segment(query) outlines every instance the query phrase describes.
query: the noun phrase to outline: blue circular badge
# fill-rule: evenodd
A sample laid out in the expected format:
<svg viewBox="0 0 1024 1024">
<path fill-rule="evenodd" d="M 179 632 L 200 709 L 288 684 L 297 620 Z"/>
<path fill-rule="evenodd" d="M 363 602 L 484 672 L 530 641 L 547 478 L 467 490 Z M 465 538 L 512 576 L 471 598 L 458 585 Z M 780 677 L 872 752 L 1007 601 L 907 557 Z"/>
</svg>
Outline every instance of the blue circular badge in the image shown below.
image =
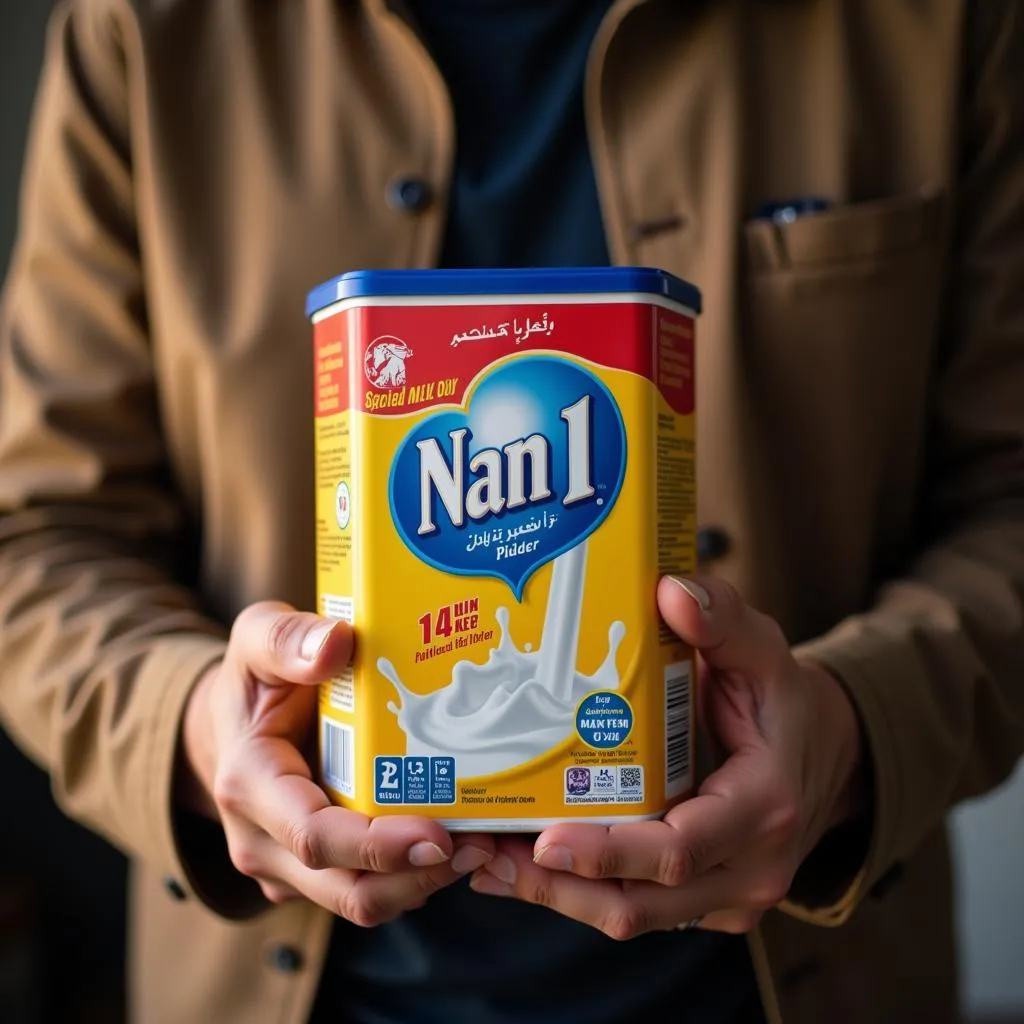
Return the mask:
<svg viewBox="0 0 1024 1024">
<path fill-rule="evenodd" d="M 611 749 L 619 746 L 627 740 L 633 727 L 634 717 L 630 704 L 622 695 L 612 691 L 600 691 L 588 695 L 579 704 L 576 717 L 576 729 L 581 739 L 590 746 L 597 749 Z"/>
<path fill-rule="evenodd" d="M 403 541 L 418 558 L 445 573 L 503 580 L 520 601 L 531 574 L 593 533 L 610 514 L 626 475 L 627 442 L 624 423 L 612 392 L 592 371 L 568 358 L 549 356 L 515 357 L 488 370 L 468 393 L 464 408 L 445 408 L 416 422 L 398 447 L 389 476 L 390 515 Z"/>
</svg>

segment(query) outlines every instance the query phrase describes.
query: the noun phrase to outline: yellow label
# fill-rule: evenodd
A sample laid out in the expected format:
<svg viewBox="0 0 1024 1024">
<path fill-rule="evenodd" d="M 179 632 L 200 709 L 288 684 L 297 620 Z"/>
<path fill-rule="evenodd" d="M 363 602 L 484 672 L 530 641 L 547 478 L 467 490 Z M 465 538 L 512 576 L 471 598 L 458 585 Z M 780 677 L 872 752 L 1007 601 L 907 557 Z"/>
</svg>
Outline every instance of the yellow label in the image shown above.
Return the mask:
<svg viewBox="0 0 1024 1024">
<path fill-rule="evenodd" d="M 661 623 L 654 595 L 661 574 L 694 571 L 693 315 L 662 301 L 570 302 L 563 295 L 545 303 L 489 300 L 466 304 L 338 305 L 315 324 L 317 371 L 316 441 L 318 582 L 320 613 L 352 622 L 357 641 L 351 671 L 320 689 L 321 775 L 332 800 L 372 816 L 402 812 L 441 818 L 450 829 L 534 829 L 556 820 L 615 821 L 659 816 L 693 787 L 693 654 Z"/>
</svg>

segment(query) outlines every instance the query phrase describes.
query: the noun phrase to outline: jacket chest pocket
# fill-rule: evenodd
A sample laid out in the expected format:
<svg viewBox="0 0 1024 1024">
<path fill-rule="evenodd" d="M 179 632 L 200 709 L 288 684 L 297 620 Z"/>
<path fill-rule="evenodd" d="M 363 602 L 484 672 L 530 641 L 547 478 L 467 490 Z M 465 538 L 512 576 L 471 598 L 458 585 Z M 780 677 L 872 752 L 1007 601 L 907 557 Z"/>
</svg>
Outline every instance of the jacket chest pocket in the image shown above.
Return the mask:
<svg viewBox="0 0 1024 1024">
<path fill-rule="evenodd" d="M 745 265 L 741 285 L 743 363 L 763 457 L 773 466 L 787 517 L 795 513 L 794 493 L 811 492 L 795 500 L 808 506 L 794 517 L 807 529 L 830 526 L 823 520 L 862 516 L 893 538 L 908 527 L 917 476 L 920 472 L 931 374 L 942 325 L 945 196 L 940 193 L 851 205 L 783 223 L 755 220 L 744 227 Z"/>
</svg>

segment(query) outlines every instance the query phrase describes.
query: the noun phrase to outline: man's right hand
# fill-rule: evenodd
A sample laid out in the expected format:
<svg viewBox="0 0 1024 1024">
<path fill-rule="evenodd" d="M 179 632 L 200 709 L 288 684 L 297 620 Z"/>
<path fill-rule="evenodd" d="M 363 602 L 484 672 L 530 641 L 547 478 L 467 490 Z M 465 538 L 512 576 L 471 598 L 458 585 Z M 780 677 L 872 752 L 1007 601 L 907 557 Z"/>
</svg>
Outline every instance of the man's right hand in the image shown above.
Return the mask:
<svg viewBox="0 0 1024 1024">
<path fill-rule="evenodd" d="M 423 904 L 431 894 L 484 865 L 495 852 L 492 838 L 483 834 L 453 837 L 436 821 L 410 816 L 385 816 L 374 819 L 333 805 L 315 782 L 304 751 L 312 745 L 317 715 L 317 684 L 344 670 L 351 658 L 353 639 L 349 626 L 274 603 L 260 603 L 247 608 L 235 622 L 224 659 L 196 685 L 186 711 L 183 729 L 179 801 L 222 822 L 233 864 L 240 872 L 257 880 L 268 899 L 275 902 L 304 897 L 360 926 L 375 926 Z"/>
</svg>

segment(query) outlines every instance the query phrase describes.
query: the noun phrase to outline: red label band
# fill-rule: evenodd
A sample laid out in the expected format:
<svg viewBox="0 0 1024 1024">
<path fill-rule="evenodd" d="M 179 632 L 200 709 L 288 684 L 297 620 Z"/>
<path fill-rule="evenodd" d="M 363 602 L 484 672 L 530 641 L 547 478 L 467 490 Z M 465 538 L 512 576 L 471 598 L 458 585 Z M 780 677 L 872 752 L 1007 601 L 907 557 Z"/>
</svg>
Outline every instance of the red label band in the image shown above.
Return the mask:
<svg viewBox="0 0 1024 1024">
<path fill-rule="evenodd" d="M 566 353 L 612 369 L 628 371 L 653 381 L 675 413 L 691 413 L 694 405 L 694 325 L 692 317 L 648 303 L 552 303 L 535 304 L 362 306 L 344 310 L 319 321 L 314 327 L 316 416 L 328 416 L 349 408 L 378 415 L 397 415 L 439 404 L 462 404 L 467 387 L 484 369 L 499 359 L 521 352 L 542 351 Z"/>
</svg>

